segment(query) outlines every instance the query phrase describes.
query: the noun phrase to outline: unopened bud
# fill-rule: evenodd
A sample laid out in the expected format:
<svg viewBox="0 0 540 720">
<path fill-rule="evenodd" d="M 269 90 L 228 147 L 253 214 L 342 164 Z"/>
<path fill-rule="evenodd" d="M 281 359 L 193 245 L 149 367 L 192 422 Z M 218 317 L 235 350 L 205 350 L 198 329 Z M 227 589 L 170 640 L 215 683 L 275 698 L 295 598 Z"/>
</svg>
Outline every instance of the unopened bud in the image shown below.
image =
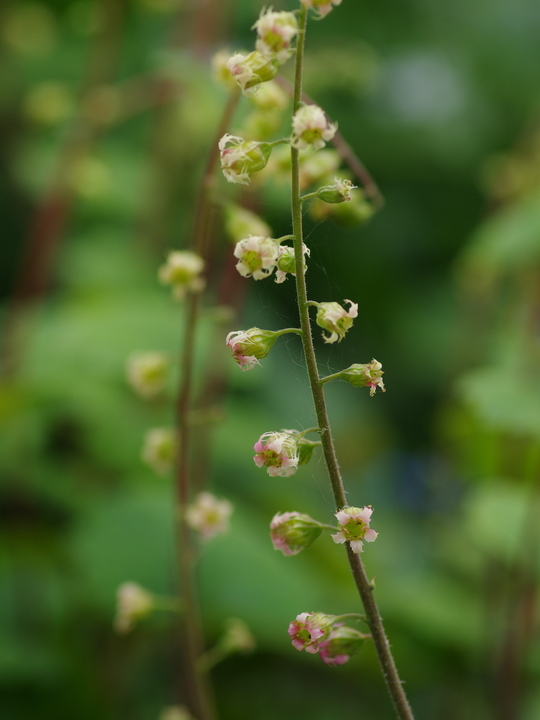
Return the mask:
<svg viewBox="0 0 540 720">
<path fill-rule="evenodd" d="M 280 550 L 284 555 L 289 556 L 295 555 L 299 553 L 305 548 L 312 544 L 322 533 L 322 528 L 318 522 L 314 520 L 308 515 L 296 512 L 289 512 L 285 513 L 277 513 L 273 518 L 270 524 L 270 534 L 273 546 L 276 550 Z"/>
</svg>

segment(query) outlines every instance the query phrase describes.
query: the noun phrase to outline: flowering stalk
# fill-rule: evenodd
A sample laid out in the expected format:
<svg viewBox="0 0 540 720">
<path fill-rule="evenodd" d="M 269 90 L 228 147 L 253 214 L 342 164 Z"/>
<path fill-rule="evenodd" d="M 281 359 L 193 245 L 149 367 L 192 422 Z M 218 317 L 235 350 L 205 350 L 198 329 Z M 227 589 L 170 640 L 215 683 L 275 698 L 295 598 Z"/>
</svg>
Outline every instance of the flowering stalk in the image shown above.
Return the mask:
<svg viewBox="0 0 540 720">
<path fill-rule="evenodd" d="M 193 569 L 194 561 L 194 550 L 187 514 L 188 503 L 190 498 L 190 470 L 189 465 L 191 396 L 196 328 L 199 310 L 199 293 L 189 293 L 185 307 L 183 347 L 181 359 L 181 379 L 177 402 L 178 448 L 176 475 L 177 487 L 177 508 L 179 569 L 184 613 L 183 618 L 183 640 L 185 663 L 185 686 L 190 695 L 190 709 L 197 720 L 215 720 L 216 716 L 210 685 L 199 661 L 204 651 L 201 621 Z M 193 232 L 191 249 L 203 257 L 206 249 L 210 195 L 215 168 L 219 157 L 216 141 L 213 145 L 205 170 L 198 201 Z M 239 93 L 233 89 L 226 107 L 216 137 L 221 137 L 227 128 L 237 103 Z"/>
<path fill-rule="evenodd" d="M 297 300 L 302 332 L 302 340 L 310 384 L 318 422 L 324 455 L 331 483 L 337 511 L 348 505 L 336 455 L 327 412 L 323 386 L 320 381 L 310 325 L 308 300 L 304 269 L 303 237 L 302 226 L 302 200 L 300 190 L 300 165 L 298 148 L 291 144 L 292 176 L 292 216 L 295 256 Z M 413 720 L 413 716 L 400 680 L 385 632 L 380 614 L 373 593 L 373 587 L 367 576 L 362 562 L 358 554 L 354 552 L 349 543 L 345 543 L 351 571 L 362 601 L 384 678 L 398 718 L 402 720 Z M 298 18 L 299 29 L 296 53 L 294 96 L 294 113 L 301 107 L 304 48 L 307 20 L 307 7 L 303 3 Z"/>
</svg>

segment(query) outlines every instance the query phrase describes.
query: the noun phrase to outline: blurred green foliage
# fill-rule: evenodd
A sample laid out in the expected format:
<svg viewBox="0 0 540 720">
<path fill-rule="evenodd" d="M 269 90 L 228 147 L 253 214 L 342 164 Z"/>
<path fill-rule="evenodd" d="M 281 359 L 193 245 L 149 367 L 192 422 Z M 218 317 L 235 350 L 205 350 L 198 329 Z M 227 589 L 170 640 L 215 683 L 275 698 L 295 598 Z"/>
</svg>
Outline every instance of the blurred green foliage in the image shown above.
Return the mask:
<svg viewBox="0 0 540 720">
<path fill-rule="evenodd" d="M 387 394 L 372 398 L 343 384 L 327 388 L 343 474 L 352 504 L 373 504 L 378 540 L 364 555 L 417 719 L 534 720 L 540 716 L 538 625 L 538 449 L 540 421 L 539 329 L 540 133 L 533 114 L 538 104 L 539 16 L 534 0 L 439 4 L 418 0 L 354 3 L 346 0 L 323 22 L 310 24 L 305 89 L 324 107 L 382 188 L 387 206 L 359 230 L 307 219 L 310 294 L 321 301 L 350 297 L 361 306 L 358 320 L 342 344 L 328 348 L 318 339 L 321 366 L 330 372 L 376 357 L 384 365 Z M 198 182 L 226 96 L 210 79 L 209 55 L 222 46 L 251 47 L 249 28 L 260 11 L 254 0 L 220 3 L 171 0 L 8 2 L 1 9 L 1 117 L 0 204 L 4 227 L 0 271 L 4 339 L 8 334 L 14 288 L 31 276 L 39 244 L 27 255 L 41 208 L 59 197 L 66 211 L 53 247 L 45 292 L 30 282 L 26 312 L 18 314 L 18 362 L 0 387 L 0 717 L 9 719 L 151 720 L 178 698 L 178 640 L 176 624 L 165 613 L 152 616 L 125 639 L 111 633 L 116 587 L 127 579 L 169 596 L 176 591 L 173 486 L 141 464 L 140 449 L 146 428 L 173 423 L 174 377 L 166 400 L 145 404 L 133 396 L 124 378 L 125 359 L 135 350 L 179 351 L 182 315 L 155 279 L 167 249 L 187 246 Z M 334 720 L 338 715 L 377 720 L 393 717 L 370 645 L 346 666 L 334 670 L 290 647 L 286 626 L 301 611 L 351 612 L 359 608 L 342 552 L 323 538 L 298 557 L 284 558 L 272 549 L 266 528 L 274 512 L 296 509 L 330 523 L 334 508 L 321 461 L 316 459 L 291 479 L 271 479 L 253 466 L 250 448 L 262 432 L 283 427 L 309 427 L 315 424 L 297 337 L 281 339 L 263 365 L 244 375 L 229 365 L 225 345 L 214 342 L 230 330 L 253 325 L 271 329 L 296 324 L 291 281 L 280 287 L 269 281 L 249 284 L 241 315 L 226 325 L 209 312 L 203 318 L 197 349 L 198 386 L 202 385 L 209 358 L 228 375 L 225 421 L 214 429 L 210 488 L 235 503 L 231 534 L 206 546 L 199 567 L 208 644 L 215 642 L 227 617 L 241 617 L 258 639 L 255 656 L 230 658 L 213 672 L 222 720 Z M 289 233 L 287 187 L 276 183 L 250 198 L 277 234 Z M 244 104 L 235 122 L 241 126 L 247 112 Z"/>
</svg>

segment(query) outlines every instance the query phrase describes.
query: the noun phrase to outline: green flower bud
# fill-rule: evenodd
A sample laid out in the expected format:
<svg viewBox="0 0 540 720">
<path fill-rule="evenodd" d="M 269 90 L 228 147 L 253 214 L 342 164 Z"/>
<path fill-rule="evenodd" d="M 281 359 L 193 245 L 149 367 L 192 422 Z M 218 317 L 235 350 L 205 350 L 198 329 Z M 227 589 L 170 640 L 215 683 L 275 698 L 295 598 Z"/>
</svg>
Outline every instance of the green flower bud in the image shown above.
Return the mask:
<svg viewBox="0 0 540 720">
<path fill-rule="evenodd" d="M 296 555 L 315 541 L 320 535 L 323 529 L 319 523 L 306 514 L 295 512 L 289 512 L 285 513 L 277 513 L 273 518 L 270 525 L 272 543 L 275 549 L 281 551 L 284 555 L 289 556 Z"/>
</svg>

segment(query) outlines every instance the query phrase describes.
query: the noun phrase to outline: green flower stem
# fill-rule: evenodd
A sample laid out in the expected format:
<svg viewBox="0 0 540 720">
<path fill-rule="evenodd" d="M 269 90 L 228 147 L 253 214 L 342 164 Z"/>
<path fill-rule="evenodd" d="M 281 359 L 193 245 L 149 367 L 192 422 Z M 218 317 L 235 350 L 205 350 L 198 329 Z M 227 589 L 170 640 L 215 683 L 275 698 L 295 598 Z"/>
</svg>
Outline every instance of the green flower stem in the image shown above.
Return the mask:
<svg viewBox="0 0 540 720">
<path fill-rule="evenodd" d="M 322 385 L 334 379 L 342 377 L 341 376 L 341 372 L 337 372 L 339 373 L 332 374 L 319 379 L 320 384 Z"/>
<path fill-rule="evenodd" d="M 191 293 L 186 300 L 181 359 L 181 380 L 178 393 L 177 405 L 178 451 L 176 467 L 177 501 L 177 524 L 179 571 L 183 605 L 182 646 L 184 656 L 183 683 L 187 694 L 190 711 L 199 720 L 216 720 L 217 716 L 214 704 L 212 689 L 207 676 L 199 667 L 199 660 L 204 652 L 204 642 L 194 570 L 196 555 L 191 532 L 186 520 L 186 511 L 192 491 L 190 467 L 191 428 L 190 419 L 191 413 L 195 341 L 199 311 L 200 293 Z M 215 170 L 219 157 L 218 142 L 229 126 L 239 98 L 239 92 L 235 89 L 231 93 L 209 154 L 200 189 L 191 241 L 191 249 L 204 257 L 207 252 L 211 195 Z"/>
<path fill-rule="evenodd" d="M 276 240 L 276 242 L 280 243 L 286 240 L 294 240 L 294 235 L 285 235 Z"/>
<path fill-rule="evenodd" d="M 320 432 L 320 428 L 318 427 L 314 427 L 302 431 L 298 434 L 298 438 L 302 438 L 307 434 L 315 432 Z M 319 442 L 315 443 L 315 442 L 312 444 L 320 444 Z"/>
<path fill-rule="evenodd" d="M 348 614 L 344 614 L 336 616 L 335 620 L 337 621 L 350 618 L 354 618 L 355 620 L 359 620 L 365 622 L 367 621 L 365 615 L 357 613 L 346 613 Z"/>
<path fill-rule="evenodd" d="M 282 335 L 287 334 L 293 333 L 302 336 L 302 330 L 299 328 L 286 328 L 279 331 L 275 331 L 278 337 Z"/>
<path fill-rule="evenodd" d="M 300 174 L 299 151 L 291 145 L 292 173 L 292 219 L 294 240 L 297 298 L 306 364 L 318 423 L 321 430 L 321 441 L 337 510 L 347 505 L 347 500 L 334 447 L 328 416 L 323 388 L 320 383 L 310 324 L 308 306 L 313 303 L 308 301 L 304 269 L 302 218 L 302 205 L 300 191 Z M 385 682 L 397 716 L 401 720 L 415 720 L 403 689 L 384 629 L 381 617 L 374 597 L 372 585 L 368 579 L 362 562 L 358 554 L 352 552 L 349 542 L 345 544 L 353 577 L 363 604 Z M 299 29 L 296 57 L 293 113 L 299 109 L 301 101 L 305 36 L 307 20 L 307 7 L 302 4 L 299 14 Z"/>
<path fill-rule="evenodd" d="M 318 193 L 318 191 L 315 191 L 304 195 L 300 197 L 300 200 L 302 203 L 307 200 L 311 198 L 317 197 Z"/>
</svg>

